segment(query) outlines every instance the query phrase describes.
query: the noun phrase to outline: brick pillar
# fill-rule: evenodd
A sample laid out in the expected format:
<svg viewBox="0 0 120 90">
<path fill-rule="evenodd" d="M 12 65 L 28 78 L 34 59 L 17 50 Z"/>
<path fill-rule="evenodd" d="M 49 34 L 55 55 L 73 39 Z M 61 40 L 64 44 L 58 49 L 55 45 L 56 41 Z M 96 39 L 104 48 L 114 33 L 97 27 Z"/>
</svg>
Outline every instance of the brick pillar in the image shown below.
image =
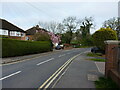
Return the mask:
<svg viewBox="0 0 120 90">
<path fill-rule="evenodd" d="M 114 57 L 115 53 L 115 48 L 118 47 L 118 43 L 120 43 L 120 41 L 114 40 L 115 41 L 111 40 L 107 40 L 109 41 L 105 41 L 106 46 L 105 55 L 106 59 L 105 66 L 105 76 L 108 77 L 109 77 L 109 71 L 112 69 L 116 69 L 117 65 L 116 67 L 116 62 Z"/>
</svg>

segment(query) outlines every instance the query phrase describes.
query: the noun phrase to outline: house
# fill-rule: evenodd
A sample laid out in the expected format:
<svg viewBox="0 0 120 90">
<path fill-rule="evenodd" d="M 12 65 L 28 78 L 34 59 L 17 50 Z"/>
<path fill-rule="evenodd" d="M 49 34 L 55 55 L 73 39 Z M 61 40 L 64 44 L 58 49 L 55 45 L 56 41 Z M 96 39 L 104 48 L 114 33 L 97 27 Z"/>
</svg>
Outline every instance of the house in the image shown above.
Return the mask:
<svg viewBox="0 0 120 90">
<path fill-rule="evenodd" d="M 26 35 L 28 40 L 33 40 L 33 35 L 37 33 L 38 32 L 43 32 L 48 34 L 49 35 L 52 42 L 56 47 L 56 43 L 57 44 L 61 42 L 60 36 L 51 32 L 48 31 L 42 28 L 41 28 L 37 25 L 27 30 L 26 31 Z"/>
<path fill-rule="evenodd" d="M 27 30 L 26 31 L 27 40 L 33 40 L 33 35 L 37 33 L 38 32 L 42 31 L 47 32 L 47 30 L 46 30 L 42 28 L 41 29 L 38 25 L 36 26 L 35 26 Z"/>
<path fill-rule="evenodd" d="M 26 32 L 20 28 L 9 22 L 3 19 L 0 19 L 0 37 L 4 37 L 3 36 L 7 38 L 15 39 L 22 40 L 26 40 Z"/>
</svg>

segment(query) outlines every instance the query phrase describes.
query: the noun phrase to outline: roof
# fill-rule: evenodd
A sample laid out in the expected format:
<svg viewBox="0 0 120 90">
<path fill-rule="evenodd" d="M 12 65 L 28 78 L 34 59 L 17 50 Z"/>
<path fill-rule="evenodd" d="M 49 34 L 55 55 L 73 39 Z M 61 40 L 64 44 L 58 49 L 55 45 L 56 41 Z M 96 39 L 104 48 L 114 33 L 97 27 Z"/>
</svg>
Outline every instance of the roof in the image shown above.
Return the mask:
<svg viewBox="0 0 120 90">
<path fill-rule="evenodd" d="M 42 28 L 39 28 L 39 26 L 35 26 L 27 30 L 26 31 L 26 35 L 34 35 L 36 32 L 36 30 L 40 31 L 38 30 L 44 30 L 42 31 L 48 32 L 48 31 Z"/>
<path fill-rule="evenodd" d="M 14 25 L 6 20 L 2 19 L 0 19 L 0 29 L 4 29 L 7 30 L 12 31 L 25 32 L 25 31 L 18 27 Z"/>
<path fill-rule="evenodd" d="M 33 27 L 27 30 L 26 31 L 26 35 L 34 35 L 36 33 L 36 29 L 37 28 Z"/>
</svg>

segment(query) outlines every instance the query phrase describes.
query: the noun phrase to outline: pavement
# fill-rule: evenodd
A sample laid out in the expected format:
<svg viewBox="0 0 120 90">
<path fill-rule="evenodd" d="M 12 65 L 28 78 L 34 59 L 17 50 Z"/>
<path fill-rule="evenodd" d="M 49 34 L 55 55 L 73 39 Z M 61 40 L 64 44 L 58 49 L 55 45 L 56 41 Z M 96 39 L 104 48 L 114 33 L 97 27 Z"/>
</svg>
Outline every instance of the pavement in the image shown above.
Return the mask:
<svg viewBox="0 0 120 90">
<path fill-rule="evenodd" d="M 94 80 L 95 81 L 99 79 L 97 78 L 104 76 L 105 64 L 104 62 L 97 62 L 88 60 L 89 57 L 85 55 L 87 54 L 85 53 L 82 54 L 73 60 L 73 61 L 69 66 L 63 73 L 60 78 L 56 81 L 52 88 L 95 88 Z"/>
<path fill-rule="evenodd" d="M 34 58 L 36 58 L 46 55 L 56 53 L 60 51 L 64 51 L 62 50 L 56 50 L 54 49 L 53 51 L 49 52 L 40 53 L 36 54 L 33 54 L 21 56 L 12 57 L 2 58 L 2 59 L 0 63 L 1 64 L 6 64 L 15 62 L 19 62 L 27 60 Z"/>
</svg>

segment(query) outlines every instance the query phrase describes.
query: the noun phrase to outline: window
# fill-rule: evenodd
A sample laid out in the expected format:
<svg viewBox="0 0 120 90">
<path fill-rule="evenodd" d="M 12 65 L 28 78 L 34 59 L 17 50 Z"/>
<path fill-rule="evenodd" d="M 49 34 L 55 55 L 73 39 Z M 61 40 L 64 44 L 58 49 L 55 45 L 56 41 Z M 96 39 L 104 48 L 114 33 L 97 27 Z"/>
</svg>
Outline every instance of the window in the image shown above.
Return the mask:
<svg viewBox="0 0 120 90">
<path fill-rule="evenodd" d="M 8 30 L 6 30 L 0 29 L 0 35 L 8 35 Z"/>
<path fill-rule="evenodd" d="M 15 31 L 10 31 L 10 36 L 15 36 Z"/>
<path fill-rule="evenodd" d="M 21 31 L 21 36 L 24 37 L 26 35 L 22 32 Z"/>
<path fill-rule="evenodd" d="M 16 36 L 21 36 L 21 32 L 16 32 Z"/>
</svg>

